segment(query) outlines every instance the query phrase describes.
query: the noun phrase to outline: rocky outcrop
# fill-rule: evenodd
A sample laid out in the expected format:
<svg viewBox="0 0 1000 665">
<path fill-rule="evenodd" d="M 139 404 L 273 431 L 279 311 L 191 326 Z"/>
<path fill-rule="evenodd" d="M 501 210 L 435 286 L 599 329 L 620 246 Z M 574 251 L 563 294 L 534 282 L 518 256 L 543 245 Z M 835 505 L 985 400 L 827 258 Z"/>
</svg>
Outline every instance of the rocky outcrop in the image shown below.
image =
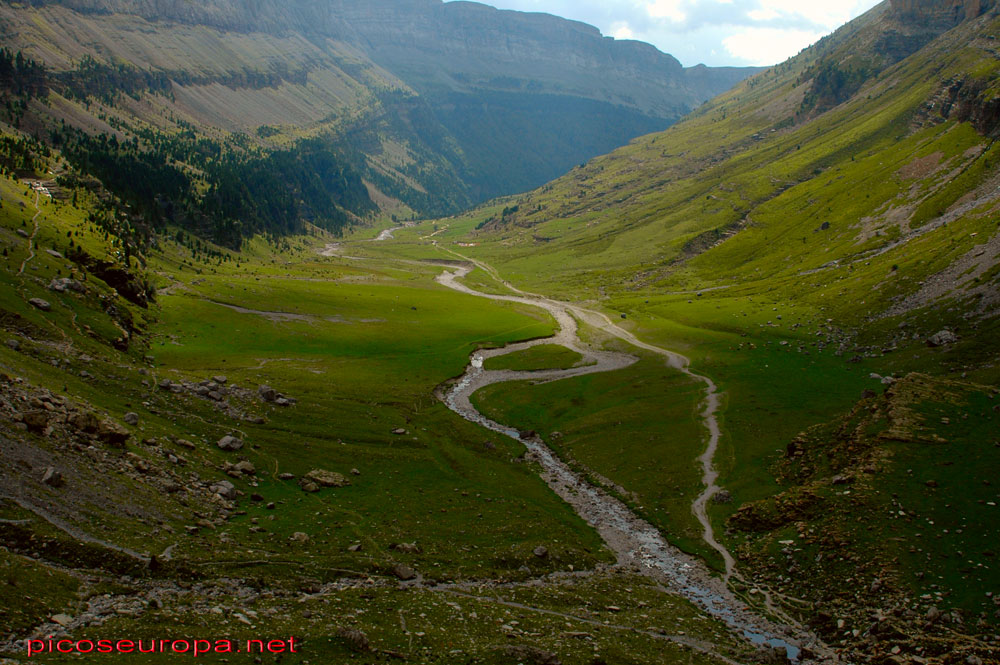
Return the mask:
<svg viewBox="0 0 1000 665">
<path fill-rule="evenodd" d="M 894 17 L 907 22 L 913 22 L 929 28 L 944 29 L 953 27 L 966 20 L 974 19 L 996 6 L 996 0 L 890 0 L 891 12 Z"/>
</svg>

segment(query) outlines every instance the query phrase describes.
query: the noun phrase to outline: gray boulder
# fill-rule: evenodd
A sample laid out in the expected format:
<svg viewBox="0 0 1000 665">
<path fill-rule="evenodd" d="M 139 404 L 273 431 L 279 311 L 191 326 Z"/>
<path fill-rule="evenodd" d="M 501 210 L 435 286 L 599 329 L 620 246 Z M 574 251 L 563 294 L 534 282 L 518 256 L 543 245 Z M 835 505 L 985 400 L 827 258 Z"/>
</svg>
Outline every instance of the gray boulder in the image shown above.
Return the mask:
<svg viewBox="0 0 1000 665">
<path fill-rule="evenodd" d="M 245 446 L 243 441 L 231 435 L 228 435 L 221 438 L 217 443 L 217 447 L 225 451 L 236 451 L 241 449 Z"/>
<path fill-rule="evenodd" d="M 954 333 L 948 330 L 942 330 L 929 338 L 927 341 L 927 345 L 932 348 L 946 346 L 957 343 L 960 338 Z"/>
<path fill-rule="evenodd" d="M 28 301 L 30 305 L 31 305 L 40 310 L 46 312 L 51 311 L 51 304 L 47 301 L 40 298 L 33 298 Z"/>
</svg>

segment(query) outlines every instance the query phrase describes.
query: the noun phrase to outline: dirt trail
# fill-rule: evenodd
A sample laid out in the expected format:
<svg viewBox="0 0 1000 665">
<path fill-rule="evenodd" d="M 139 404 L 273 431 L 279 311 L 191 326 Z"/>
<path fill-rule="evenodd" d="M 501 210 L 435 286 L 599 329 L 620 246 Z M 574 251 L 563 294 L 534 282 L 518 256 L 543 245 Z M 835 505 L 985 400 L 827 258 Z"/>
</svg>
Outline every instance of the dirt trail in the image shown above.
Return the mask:
<svg viewBox="0 0 1000 665">
<path fill-rule="evenodd" d="M 28 263 L 35 258 L 36 254 L 34 250 L 35 246 L 35 238 L 39 229 L 38 218 L 41 212 L 39 205 L 39 193 L 36 189 L 34 205 L 36 212 L 32 219 L 34 227 L 31 235 L 28 240 L 29 256 L 24 259 L 17 274 L 23 274 Z"/>
<path fill-rule="evenodd" d="M 755 643 L 787 648 L 790 657 L 797 658 L 803 643 L 820 656 L 820 662 L 835 662 L 835 658 L 810 635 L 791 625 L 778 625 L 758 615 L 733 594 L 727 583 L 736 574 L 734 557 L 716 540 L 705 510 L 710 499 L 719 489 L 713 461 L 721 433 L 716 415 L 720 400 L 715 383 L 689 369 L 687 357 L 643 342 L 611 321 L 604 313 L 522 291 L 500 279 L 493 267 L 448 250 L 444 250 L 468 263 L 460 267 L 451 266 L 436 279 L 441 284 L 462 293 L 499 301 L 522 303 L 543 308 L 555 318 L 561 328 L 555 337 L 475 352 L 464 375 L 442 396 L 447 406 L 466 419 L 525 443 L 531 457 L 541 465 L 545 482 L 597 531 L 617 556 L 619 565 L 632 566 L 720 619 Z M 638 360 L 632 355 L 594 350 L 579 339 L 577 319 L 637 347 L 664 357 L 669 365 L 707 386 L 702 418 L 710 438 L 701 458 L 705 487 L 691 508 L 703 527 L 705 541 L 723 556 L 726 572 L 724 580 L 713 575 L 701 560 L 683 552 L 668 543 L 656 528 L 633 513 L 624 503 L 588 482 L 557 457 L 538 436 L 522 440 L 517 429 L 492 421 L 477 411 L 469 400 L 473 393 L 490 384 L 522 380 L 544 382 L 625 368 Z M 589 366 L 561 370 L 523 371 L 492 371 L 483 369 L 484 359 L 518 351 L 537 344 L 560 344 L 582 354 Z M 517 295 L 498 295 L 479 292 L 458 281 L 471 272 L 473 265 L 482 269 L 509 288 Z"/>
</svg>

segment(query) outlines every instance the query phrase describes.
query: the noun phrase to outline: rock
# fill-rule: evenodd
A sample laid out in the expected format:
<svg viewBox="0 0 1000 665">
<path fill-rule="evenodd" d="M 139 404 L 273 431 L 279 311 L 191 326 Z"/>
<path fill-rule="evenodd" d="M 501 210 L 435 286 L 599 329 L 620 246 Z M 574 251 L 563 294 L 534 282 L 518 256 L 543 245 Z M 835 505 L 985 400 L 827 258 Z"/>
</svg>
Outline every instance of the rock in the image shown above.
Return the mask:
<svg viewBox="0 0 1000 665">
<path fill-rule="evenodd" d="M 17 229 L 16 232 L 17 235 L 23 238 L 30 238 L 30 236 L 26 230 L 22 229 Z"/>
<path fill-rule="evenodd" d="M 65 483 L 62 474 L 53 467 L 47 467 L 41 479 L 42 483 L 52 487 L 62 487 Z"/>
<path fill-rule="evenodd" d="M 786 649 L 782 647 L 760 646 L 757 651 L 755 661 L 767 665 L 782 665 L 789 662 Z"/>
<path fill-rule="evenodd" d="M 367 652 L 371 650 L 369 638 L 364 633 L 357 629 L 345 627 L 340 627 L 337 631 L 337 636 L 344 640 L 352 650 L 359 652 Z"/>
<path fill-rule="evenodd" d="M 525 430 L 519 432 L 519 438 L 522 440 L 529 440 L 535 438 L 538 434 L 533 430 Z"/>
<path fill-rule="evenodd" d="M 934 480 L 929 480 L 925 482 L 925 485 L 930 488 L 935 488 L 939 487 L 939 484 Z"/>
<path fill-rule="evenodd" d="M 978 656 L 973 654 L 966 658 L 966 665 L 983 665 L 983 660 Z"/>
<path fill-rule="evenodd" d="M 516 645 L 518 646 L 505 646 L 500 651 L 512 662 L 522 663 L 525 665 L 561 665 L 561 661 L 556 653 L 548 652 L 533 646 Z M 606 661 L 595 657 L 592 663 L 603 663 Z"/>
<path fill-rule="evenodd" d="M 102 442 L 116 447 L 123 448 L 130 437 L 131 433 L 121 425 L 111 420 L 104 419 L 100 421 L 97 431 L 97 436 Z"/>
<path fill-rule="evenodd" d="M 353 553 L 360 552 L 362 549 L 362 544 L 360 543 L 356 543 L 349 546 L 348 546 L 347 550 L 350 552 L 355 552 Z"/>
<path fill-rule="evenodd" d="M 274 502 L 270 502 L 266 504 L 265 508 L 268 510 L 274 510 L 276 509 L 276 505 Z"/>
<path fill-rule="evenodd" d="M 51 304 L 47 301 L 40 298 L 33 298 L 28 301 L 29 304 L 42 311 L 47 312 L 51 311 Z"/>
<path fill-rule="evenodd" d="M 720 490 L 713 495 L 712 500 L 714 503 L 721 504 L 729 504 L 733 502 L 733 498 L 730 492 L 726 490 Z"/>
<path fill-rule="evenodd" d="M 231 482 L 223 480 L 212 485 L 210 490 L 228 500 L 235 500 L 238 495 L 235 487 Z"/>
<path fill-rule="evenodd" d="M 948 330 L 942 330 L 929 338 L 927 341 L 927 346 L 934 348 L 954 344 L 958 342 L 960 338 L 954 333 Z"/>
<path fill-rule="evenodd" d="M 399 436 L 407 434 L 407 430 L 403 428 L 397 428 L 393 430 L 392 429 L 392 434 L 395 435 Z"/>
<path fill-rule="evenodd" d="M 316 483 L 309 480 L 304 479 L 300 479 L 300 486 L 303 491 L 309 493 L 314 493 L 320 491 L 320 486 Z"/>
<path fill-rule="evenodd" d="M 14 339 L 10 339 L 5 343 L 9 348 L 15 351 L 19 351 L 21 348 L 21 344 L 18 340 Z"/>
<path fill-rule="evenodd" d="M 50 248 L 45 250 L 47 254 L 55 258 L 61 259 L 65 258 L 62 253 L 61 253 L 56 250 Z"/>
<path fill-rule="evenodd" d="M 282 407 L 286 407 L 291 406 L 291 402 L 287 398 L 283 397 L 278 397 L 273 401 L 275 405 Z"/>
<path fill-rule="evenodd" d="M 67 291 L 73 291 L 79 293 L 85 293 L 86 290 L 82 283 L 74 279 L 68 278 L 54 278 L 47 287 L 51 290 L 58 293 L 64 293 Z"/>
<path fill-rule="evenodd" d="M 867 389 L 862 392 L 862 399 L 865 400 L 873 398 L 877 396 L 876 392 L 870 389 Z"/>
<path fill-rule="evenodd" d="M 408 581 L 416 578 L 416 572 L 411 568 L 405 564 L 395 564 L 391 572 L 401 581 Z"/>
<path fill-rule="evenodd" d="M 256 493 L 252 493 L 250 497 L 252 501 L 257 502 L 263 502 L 264 498 L 262 494 Z"/>
<path fill-rule="evenodd" d="M 224 385 L 228 383 L 228 378 L 224 375 L 217 375 L 211 378 L 216 383 L 220 385 Z"/>
<path fill-rule="evenodd" d="M 282 473 L 278 476 L 279 480 L 285 481 L 294 480 L 296 476 L 294 474 L 288 473 Z"/>
<path fill-rule="evenodd" d="M 64 614 L 57 614 L 50 617 L 50 621 L 63 627 L 68 626 L 72 623 L 74 617 Z"/>
<path fill-rule="evenodd" d="M 266 385 L 260 385 L 258 390 L 258 394 L 261 399 L 266 402 L 272 402 L 276 401 L 278 397 L 278 393 L 272 388 Z"/>
<path fill-rule="evenodd" d="M 217 447 L 224 451 L 236 451 L 241 449 L 245 446 L 243 441 L 231 435 L 228 435 L 221 438 L 217 443 Z"/>
<path fill-rule="evenodd" d="M 543 559 L 547 558 L 549 553 L 546 547 L 542 546 L 537 546 L 533 551 L 533 555 L 538 558 Z"/>
<path fill-rule="evenodd" d="M 22 422 L 27 426 L 28 430 L 37 433 L 44 433 L 48 427 L 51 417 L 49 412 L 45 410 L 36 410 L 27 412 L 23 414 Z"/>
<path fill-rule="evenodd" d="M 90 434 L 96 433 L 100 423 L 95 414 L 88 412 L 82 412 L 73 414 L 69 417 L 68 422 L 73 428 L 82 432 Z"/>
<path fill-rule="evenodd" d="M 255 475 L 256 473 L 255 466 L 249 461 L 243 460 L 234 465 L 234 469 L 239 472 L 245 475 Z"/>
<path fill-rule="evenodd" d="M 935 606 L 931 606 L 927 611 L 925 617 L 929 623 L 933 623 L 940 619 L 943 613 Z"/>
<path fill-rule="evenodd" d="M 832 480 L 832 485 L 844 485 L 849 483 L 849 478 L 845 476 L 841 475 L 836 475 Z"/>
<path fill-rule="evenodd" d="M 191 450 L 197 449 L 196 448 L 195 444 L 187 440 L 183 439 L 175 439 L 175 444 L 183 448 Z"/>
<path fill-rule="evenodd" d="M 123 419 L 126 424 L 133 426 L 137 425 L 139 421 L 139 417 L 137 413 L 133 412 L 129 412 L 124 415 Z"/>
<path fill-rule="evenodd" d="M 360 470 L 356 468 L 352 468 L 350 471 L 351 475 L 358 476 L 362 475 L 361 474 Z"/>
<path fill-rule="evenodd" d="M 173 387 L 173 382 L 168 379 L 163 379 L 158 383 L 158 387 L 163 390 L 167 391 L 171 391 Z"/>
<path fill-rule="evenodd" d="M 391 546 L 390 549 L 394 549 L 397 551 L 408 554 L 419 554 L 423 551 L 421 547 L 415 543 L 399 543 Z"/>
<path fill-rule="evenodd" d="M 351 484 L 342 474 L 319 469 L 311 471 L 305 475 L 305 479 L 313 482 L 323 487 L 344 487 Z"/>
</svg>

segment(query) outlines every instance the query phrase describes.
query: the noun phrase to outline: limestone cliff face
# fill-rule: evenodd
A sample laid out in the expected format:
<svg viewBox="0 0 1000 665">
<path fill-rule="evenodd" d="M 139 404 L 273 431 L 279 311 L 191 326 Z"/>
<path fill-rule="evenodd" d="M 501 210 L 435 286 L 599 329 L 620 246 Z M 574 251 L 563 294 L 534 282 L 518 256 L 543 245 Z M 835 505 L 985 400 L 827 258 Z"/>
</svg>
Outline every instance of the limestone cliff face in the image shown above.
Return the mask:
<svg viewBox="0 0 1000 665">
<path fill-rule="evenodd" d="M 494 196 L 515 193 L 539 186 L 594 156 L 607 153 L 636 137 L 665 129 L 692 109 L 754 73 L 754 69 L 694 67 L 685 69 L 676 59 L 647 44 L 604 37 L 595 27 L 545 14 L 503 11 L 475 2 L 433 0 L 25 0 L 21 3 L 0 3 L 0 35 L 6 45 L 42 61 L 54 71 L 72 69 L 85 56 L 167 74 L 174 83 L 171 110 L 195 125 L 256 133 L 259 128 L 328 130 L 342 138 L 343 153 L 354 156 L 366 177 L 391 198 L 428 213 L 443 215 Z M 268 85 L 247 85 L 249 80 L 266 80 Z"/>
<path fill-rule="evenodd" d="M 892 11 L 895 17 L 907 21 L 918 21 L 922 26 L 934 28 L 946 28 L 955 26 L 965 20 L 973 19 L 979 16 L 996 5 L 996 0 L 890 0 Z"/>
<path fill-rule="evenodd" d="M 207 26 L 224 31 L 304 34 L 313 39 L 332 39 L 352 45 L 420 91 L 467 91 L 474 88 L 541 93 L 571 94 L 630 107 L 652 116 L 674 118 L 728 88 L 755 70 L 739 68 L 683 68 L 676 59 L 645 43 L 603 37 L 595 27 L 546 14 L 503 11 L 479 3 L 436 0 L 204 0 L 30 0 L 33 6 L 60 5 L 82 13 L 131 15 L 162 24 L 176 23 Z"/>
</svg>

